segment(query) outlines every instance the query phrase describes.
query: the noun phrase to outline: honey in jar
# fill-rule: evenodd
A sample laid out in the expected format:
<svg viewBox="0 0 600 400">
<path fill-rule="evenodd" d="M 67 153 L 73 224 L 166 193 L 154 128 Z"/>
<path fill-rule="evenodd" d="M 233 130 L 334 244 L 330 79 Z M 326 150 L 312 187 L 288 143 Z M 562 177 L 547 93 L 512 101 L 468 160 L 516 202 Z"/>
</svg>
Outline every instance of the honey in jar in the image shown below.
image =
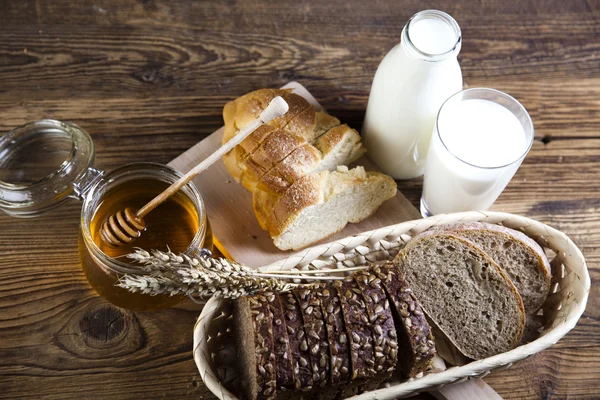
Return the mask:
<svg viewBox="0 0 600 400">
<path fill-rule="evenodd" d="M 127 207 L 140 207 L 183 175 L 168 166 L 154 163 L 140 163 L 123 166 L 109 173 L 105 173 L 94 168 L 95 152 L 92 139 L 84 129 L 72 123 L 50 120 L 39 120 L 16 128 L 0 137 L 0 202 L 0 210 L 12 216 L 24 218 L 36 217 L 74 198 L 83 201 L 79 237 L 79 253 L 83 270 L 91 286 L 109 301 L 120 307 L 136 310 L 148 310 L 172 306 L 181 300 L 184 296 L 150 295 L 130 292 L 114 285 L 124 274 L 142 274 L 140 267 L 124 256 L 138 247 L 148 250 L 170 250 L 196 256 L 203 247 L 212 250 L 212 238 L 202 198 L 194 184 L 190 182 L 163 204 L 146 216 L 147 230 L 130 245 L 116 249 L 108 247 L 100 238 L 99 231 L 103 221 L 107 216 Z"/>
<path fill-rule="evenodd" d="M 90 210 L 89 224 L 83 217 L 79 248 L 83 269 L 89 283 L 98 293 L 117 306 L 140 311 L 170 307 L 182 300 L 183 296 L 158 295 L 154 296 L 130 292 L 115 285 L 119 278 L 126 274 L 138 274 L 142 273 L 126 256 L 139 248 L 149 251 L 155 249 L 196 255 L 202 247 L 212 249 L 212 239 L 201 199 L 194 187 L 185 186 L 144 217 L 146 228 L 136 240 L 120 247 L 112 247 L 101 239 L 101 227 L 108 217 L 127 207 L 138 209 L 164 190 L 179 177 L 173 171 L 164 166 L 156 164 L 135 164 L 115 171 L 111 175 L 117 172 L 117 178 L 103 179 L 105 183 L 101 188 L 92 188 L 100 192 L 92 196 L 97 199 Z"/>
</svg>

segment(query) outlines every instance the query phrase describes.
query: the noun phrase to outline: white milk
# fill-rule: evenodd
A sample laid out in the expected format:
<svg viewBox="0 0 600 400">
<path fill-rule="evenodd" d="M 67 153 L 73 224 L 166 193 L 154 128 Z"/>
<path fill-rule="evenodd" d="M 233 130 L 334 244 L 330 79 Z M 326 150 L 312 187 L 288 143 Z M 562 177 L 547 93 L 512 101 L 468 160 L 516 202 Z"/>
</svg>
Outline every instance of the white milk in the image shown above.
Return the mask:
<svg viewBox="0 0 600 400">
<path fill-rule="evenodd" d="M 388 53 L 379 66 L 374 78 L 369 99 L 362 133 L 364 137 L 369 156 L 383 171 L 397 179 L 408 179 L 422 175 L 432 131 L 439 108 L 448 97 L 462 89 L 462 77 L 457 55 L 460 49 L 460 29 L 452 17 L 439 11 L 427 10 L 416 14 L 403 29 L 401 42 Z"/>
<path fill-rule="evenodd" d="M 492 101 L 480 99 L 468 99 L 460 101 L 450 101 L 444 105 L 438 118 L 425 170 L 422 205 L 429 213 L 434 214 L 472 210 L 485 210 L 490 207 L 508 183 L 518 168 L 530 144 L 525 129 L 517 117 L 507 108 Z"/>
</svg>

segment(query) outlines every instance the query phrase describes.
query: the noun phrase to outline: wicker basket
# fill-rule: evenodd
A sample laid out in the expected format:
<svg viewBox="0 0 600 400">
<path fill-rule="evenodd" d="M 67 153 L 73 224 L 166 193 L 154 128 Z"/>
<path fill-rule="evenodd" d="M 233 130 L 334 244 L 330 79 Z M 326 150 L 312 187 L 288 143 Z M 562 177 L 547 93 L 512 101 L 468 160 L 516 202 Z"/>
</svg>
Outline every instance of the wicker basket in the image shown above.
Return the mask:
<svg viewBox="0 0 600 400">
<path fill-rule="evenodd" d="M 573 328 L 584 311 L 590 288 L 590 280 L 584 257 L 574 243 L 563 233 L 549 226 L 525 217 L 506 213 L 492 212 L 466 212 L 438 216 L 394 225 L 352 236 L 338 241 L 310 248 L 261 269 L 268 270 L 288 269 L 340 268 L 363 264 L 367 261 L 379 261 L 393 258 L 409 239 L 434 225 L 450 223 L 479 221 L 497 224 L 519 230 L 533 238 L 544 247 L 551 259 L 553 282 L 550 294 L 542 309 L 545 326 L 537 339 L 508 352 L 436 373 L 429 373 L 420 378 L 404 381 L 392 381 L 385 383 L 386 387 L 353 397 L 353 399 L 393 399 L 413 395 L 421 391 L 434 390 L 446 384 L 462 381 L 470 377 L 483 377 L 493 370 L 510 367 L 514 363 L 551 346 Z M 220 399 L 236 399 L 232 391 L 236 362 L 234 343 L 232 336 L 231 301 L 215 298 L 211 298 L 204 307 L 194 329 L 194 358 L 203 380 L 209 389 Z"/>
</svg>

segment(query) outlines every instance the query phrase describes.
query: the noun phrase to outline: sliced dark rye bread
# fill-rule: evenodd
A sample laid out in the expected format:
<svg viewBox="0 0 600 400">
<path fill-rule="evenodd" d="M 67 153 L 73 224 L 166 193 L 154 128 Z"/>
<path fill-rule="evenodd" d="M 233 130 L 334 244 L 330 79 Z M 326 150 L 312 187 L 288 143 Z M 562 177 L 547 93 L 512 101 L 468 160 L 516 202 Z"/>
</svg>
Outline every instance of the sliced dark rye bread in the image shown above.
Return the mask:
<svg viewBox="0 0 600 400">
<path fill-rule="evenodd" d="M 367 311 L 372 329 L 374 342 L 375 370 L 378 374 L 383 373 L 387 373 L 391 374 L 395 369 L 397 362 L 397 348 L 398 346 L 395 326 L 390 305 L 380 278 L 369 271 L 359 271 L 353 274 L 355 280 L 360 288 L 367 307 Z"/>
<path fill-rule="evenodd" d="M 321 303 L 319 298 L 316 294 L 315 288 L 292 289 L 292 293 L 298 302 L 300 307 L 304 329 L 308 343 L 310 362 L 313 375 L 313 388 L 322 388 L 326 386 L 329 380 L 330 361 L 329 352 L 329 346 L 324 319 L 321 310 Z"/>
<path fill-rule="evenodd" d="M 519 231 L 493 224 L 478 222 L 440 225 L 433 229 L 448 231 L 472 241 L 495 260 L 512 281 L 522 298 L 526 313 L 533 313 L 541 307 L 549 292 L 551 280 L 550 265 L 542 248 L 531 238 Z"/>
<path fill-rule="evenodd" d="M 398 350 L 398 359 L 397 370 L 406 378 L 413 377 L 429 368 L 436 353 L 432 330 L 425 317 L 422 308 L 405 281 L 401 277 L 398 268 L 393 263 L 389 262 L 381 266 L 372 266 L 371 271 L 380 278 L 387 297 L 392 305 L 392 313 L 396 327 Z"/>
<path fill-rule="evenodd" d="M 397 348 L 396 331 L 389 303 L 386 295 L 381 285 L 381 280 L 376 276 L 365 271 L 359 271 L 353 274 L 354 279 L 361 291 L 361 295 L 367 306 L 367 314 L 369 318 L 369 326 L 372 332 L 376 376 L 370 379 L 364 385 L 360 385 L 358 389 L 358 393 L 376 390 L 382 382 L 390 377 L 394 369 L 397 362 Z"/>
<path fill-rule="evenodd" d="M 334 282 L 334 285 L 338 291 L 346 329 L 347 336 L 350 346 L 350 384 L 346 387 L 338 394 L 338 398 L 345 398 L 358 394 L 359 391 L 377 375 L 375 368 L 375 359 L 372 333 L 368 316 L 366 303 L 362 297 L 360 288 L 351 276 L 343 280 Z"/>
<path fill-rule="evenodd" d="M 282 302 L 280 297 L 272 294 L 273 299 L 269 303 L 269 308 L 273 316 L 274 349 L 276 361 L 276 375 L 277 391 L 285 391 L 294 390 L 295 386 L 294 381 L 292 359 L 287 330 L 287 325 L 285 320 Z"/>
<path fill-rule="evenodd" d="M 310 363 L 310 355 L 307 338 L 304 328 L 300 307 L 298 302 L 292 293 L 280 294 L 280 298 L 283 306 L 286 325 L 292 360 L 294 379 L 294 386 L 295 390 L 304 392 L 312 390 L 313 386 L 313 376 Z"/>
<path fill-rule="evenodd" d="M 512 282 L 492 258 L 472 242 L 448 232 L 434 231 L 424 232 L 414 237 L 398 255 L 394 261 L 425 311 L 432 320 L 464 355 L 473 359 L 480 359 L 508 351 L 516 347 L 521 339 L 525 322 L 525 314 L 521 298 Z"/>
<path fill-rule="evenodd" d="M 240 398 L 249 400 L 262 399 L 274 399 L 276 394 L 276 373 L 273 328 L 273 317 L 268 305 L 268 299 L 263 295 L 247 297 L 241 297 L 235 300 L 233 317 L 236 329 L 237 352 L 240 362 L 238 375 L 240 379 Z"/>
<path fill-rule="evenodd" d="M 348 339 L 339 297 L 337 289 L 332 285 L 328 285 L 317 288 L 317 294 L 320 298 L 321 302 L 321 309 L 324 317 L 327 336 L 329 343 L 330 363 L 331 367 L 330 372 L 330 382 L 332 385 L 348 383 L 350 376 L 350 345 Z"/>
</svg>

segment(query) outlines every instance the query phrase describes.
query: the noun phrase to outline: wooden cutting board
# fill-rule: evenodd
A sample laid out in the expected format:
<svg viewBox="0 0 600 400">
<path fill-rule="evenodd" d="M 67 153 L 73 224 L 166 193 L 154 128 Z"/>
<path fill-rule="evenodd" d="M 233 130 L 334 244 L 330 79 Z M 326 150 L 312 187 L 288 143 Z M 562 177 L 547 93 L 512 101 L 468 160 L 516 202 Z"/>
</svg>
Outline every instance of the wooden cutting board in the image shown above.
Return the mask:
<svg viewBox="0 0 600 400">
<path fill-rule="evenodd" d="M 203 198 L 217 247 L 223 254 L 247 265 L 256 268 L 277 261 L 294 251 L 285 252 L 276 248 L 267 232 L 262 230 L 253 213 L 251 202 L 251 193 L 229 175 L 222 161 L 219 161 L 193 180 Z M 327 242 L 362 232 L 413 219 L 420 218 L 420 213 L 399 191 L 395 197 L 385 202 L 374 215 L 357 224 L 348 224 L 342 231 L 322 241 Z M 222 127 L 168 164 L 184 174 L 220 147 L 223 133 Z M 283 87 L 290 88 L 296 93 L 304 97 L 316 108 L 322 109 L 319 103 L 303 86 L 296 82 L 291 82 Z M 368 170 L 376 170 L 365 156 L 355 164 L 364 166 Z"/>
</svg>

